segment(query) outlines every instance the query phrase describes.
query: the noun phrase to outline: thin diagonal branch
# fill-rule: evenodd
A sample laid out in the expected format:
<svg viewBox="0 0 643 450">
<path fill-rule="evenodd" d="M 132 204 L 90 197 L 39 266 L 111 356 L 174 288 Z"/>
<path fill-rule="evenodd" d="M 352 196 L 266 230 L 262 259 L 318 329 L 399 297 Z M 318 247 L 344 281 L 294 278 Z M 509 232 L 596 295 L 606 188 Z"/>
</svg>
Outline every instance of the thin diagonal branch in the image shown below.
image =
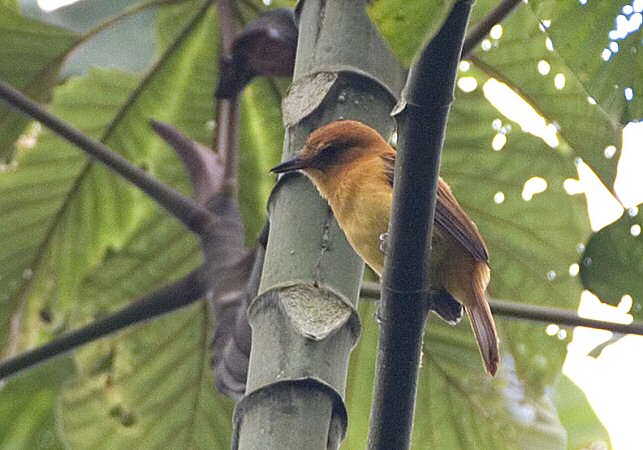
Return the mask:
<svg viewBox="0 0 643 450">
<path fill-rule="evenodd" d="M 630 324 L 623 324 L 594 319 L 585 318 L 580 316 L 574 311 L 557 308 L 530 305 L 494 299 L 489 299 L 489 303 L 493 313 L 495 316 L 526 320 L 545 323 L 549 324 L 552 323 L 564 326 L 579 327 L 584 327 L 609 331 L 616 333 L 623 334 L 643 335 L 643 322 L 637 321 Z M 380 296 L 380 287 L 379 283 L 373 282 L 364 282 L 361 287 L 360 296 L 364 298 L 379 300 Z"/>
<path fill-rule="evenodd" d="M 462 55 L 463 58 L 467 57 L 471 52 L 483 39 L 495 25 L 503 21 L 523 0 L 503 0 L 480 21 L 476 25 L 468 34 L 463 44 Z"/>
<path fill-rule="evenodd" d="M 215 217 L 205 208 L 149 175 L 112 150 L 104 144 L 93 139 L 76 128 L 58 118 L 11 86 L 0 80 L 0 97 L 19 111 L 42 123 L 54 132 L 105 165 L 119 175 L 139 188 L 167 210 L 187 227 L 198 234 L 202 234 L 204 229 Z"/>
<path fill-rule="evenodd" d="M 639 322 L 634 322 L 630 324 L 622 324 L 581 317 L 576 312 L 567 310 L 528 305 L 494 299 L 489 301 L 493 313 L 504 317 L 550 323 L 566 326 L 577 326 L 605 330 L 617 333 L 643 335 L 643 323 Z"/>
<path fill-rule="evenodd" d="M 205 290 L 201 268 L 191 273 L 171 284 L 155 292 L 145 296 L 121 310 L 113 314 L 97 320 L 89 325 L 63 335 L 44 345 L 10 359 L 0 362 L 0 379 L 3 379 L 47 361 L 97 339 L 135 324 L 140 323 L 184 307 L 203 297 Z"/>
</svg>

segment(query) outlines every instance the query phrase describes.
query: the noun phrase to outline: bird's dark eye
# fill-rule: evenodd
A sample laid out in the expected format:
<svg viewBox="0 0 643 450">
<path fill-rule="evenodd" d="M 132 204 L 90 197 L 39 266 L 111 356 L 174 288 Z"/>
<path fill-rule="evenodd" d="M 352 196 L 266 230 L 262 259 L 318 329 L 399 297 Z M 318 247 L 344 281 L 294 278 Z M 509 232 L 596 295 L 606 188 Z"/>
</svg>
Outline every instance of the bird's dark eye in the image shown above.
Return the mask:
<svg viewBox="0 0 643 450">
<path fill-rule="evenodd" d="M 320 168 L 327 167 L 333 165 L 341 164 L 344 160 L 343 155 L 346 149 L 344 146 L 336 145 L 337 144 L 332 144 L 319 151 L 314 158 L 313 163 L 314 167 Z"/>
</svg>

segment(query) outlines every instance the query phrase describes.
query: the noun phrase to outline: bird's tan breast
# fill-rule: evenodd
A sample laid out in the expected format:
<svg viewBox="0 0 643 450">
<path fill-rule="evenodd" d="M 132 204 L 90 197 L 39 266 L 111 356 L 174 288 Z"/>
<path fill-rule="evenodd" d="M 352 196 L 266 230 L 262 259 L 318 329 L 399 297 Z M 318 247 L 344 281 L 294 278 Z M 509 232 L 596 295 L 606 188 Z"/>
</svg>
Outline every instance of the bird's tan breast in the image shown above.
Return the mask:
<svg viewBox="0 0 643 450">
<path fill-rule="evenodd" d="M 381 275 L 384 262 L 384 254 L 380 249 L 379 235 L 387 232 L 389 221 L 392 198 L 392 190 L 383 176 L 380 168 L 374 167 L 366 171 L 362 166 L 358 174 L 344 173 L 333 194 L 328 197 L 329 203 L 338 222 L 354 249 L 374 271 Z"/>
</svg>

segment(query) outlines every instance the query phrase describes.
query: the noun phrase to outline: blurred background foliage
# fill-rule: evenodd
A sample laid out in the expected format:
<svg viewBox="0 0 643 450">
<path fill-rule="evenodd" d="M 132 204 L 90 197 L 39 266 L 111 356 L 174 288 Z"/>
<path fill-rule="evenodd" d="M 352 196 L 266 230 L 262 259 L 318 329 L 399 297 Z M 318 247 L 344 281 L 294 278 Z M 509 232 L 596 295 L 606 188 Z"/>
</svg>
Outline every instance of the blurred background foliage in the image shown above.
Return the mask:
<svg viewBox="0 0 643 450">
<path fill-rule="evenodd" d="M 442 173 L 487 239 L 493 273 L 490 291 L 495 298 L 576 310 L 583 285 L 614 305 L 625 295 L 633 297 L 633 314 L 640 319 L 642 251 L 638 210 L 592 236 L 584 197 L 567 193 L 565 180 L 576 179 L 579 162 L 587 163 L 609 190 L 613 190 L 625 123 L 642 117 L 641 89 L 640 27 L 620 38 L 611 36 L 622 2 L 532 1 L 519 6 L 460 66 L 460 78 L 445 144 Z M 0 347 L 4 356 L 19 353 L 117 309 L 196 268 L 202 260 L 196 240 L 164 211 L 61 139 L 0 104 Z M 217 76 L 217 17 L 211 2 L 192 0 L 113 1 L 85 0 L 46 14 L 31 0 L 0 0 L 0 77 L 48 106 L 50 110 L 179 190 L 189 193 L 189 183 L 177 158 L 148 127 L 150 117 L 172 123 L 191 138 L 211 146 L 216 125 L 213 98 Z M 209 361 L 211 333 L 205 305 L 200 303 L 167 317 L 123 331 L 12 379 L 0 389 L 0 448 L 133 448 L 229 448 L 232 402 L 214 392 Z M 468 326 L 452 328 L 430 320 L 415 423 L 414 448 L 585 448 L 610 439 L 580 390 L 560 373 L 570 336 L 549 336 L 542 325 L 498 319 L 504 362 L 496 380 L 484 377 Z M 240 201 L 248 243 L 252 242 L 266 219 L 266 201 L 275 180 L 267 172 L 279 159 L 284 132 L 279 107 L 287 86 L 285 82 L 258 78 L 243 91 L 240 161 Z M 378 0 L 369 5 L 369 13 L 401 62 L 408 67 L 418 49 L 438 29 L 453 0 Z M 373 304 L 360 307 L 365 330 L 351 360 L 347 397 L 351 422 L 344 448 L 363 448 L 367 431 L 377 337 Z M 496 82 L 505 83 L 544 119 L 546 134 L 525 128 L 493 106 L 486 90 Z M 245 23 L 267 8 L 294 6 L 294 1 L 237 1 L 239 22 Z M 478 0 L 473 11 L 473 26 L 499 2 Z M 579 264 L 580 278 L 570 267 Z"/>
</svg>

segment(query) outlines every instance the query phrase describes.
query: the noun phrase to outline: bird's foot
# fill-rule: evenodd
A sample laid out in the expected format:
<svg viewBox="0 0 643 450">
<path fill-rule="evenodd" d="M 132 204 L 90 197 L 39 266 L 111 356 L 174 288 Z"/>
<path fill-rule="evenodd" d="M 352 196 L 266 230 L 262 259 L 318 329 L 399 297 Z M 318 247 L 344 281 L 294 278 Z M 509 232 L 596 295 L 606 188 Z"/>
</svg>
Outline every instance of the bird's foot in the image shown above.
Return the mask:
<svg viewBox="0 0 643 450">
<path fill-rule="evenodd" d="M 387 254 L 388 246 L 388 231 L 384 233 L 380 234 L 379 238 L 380 242 L 380 251 L 386 255 Z"/>
</svg>

